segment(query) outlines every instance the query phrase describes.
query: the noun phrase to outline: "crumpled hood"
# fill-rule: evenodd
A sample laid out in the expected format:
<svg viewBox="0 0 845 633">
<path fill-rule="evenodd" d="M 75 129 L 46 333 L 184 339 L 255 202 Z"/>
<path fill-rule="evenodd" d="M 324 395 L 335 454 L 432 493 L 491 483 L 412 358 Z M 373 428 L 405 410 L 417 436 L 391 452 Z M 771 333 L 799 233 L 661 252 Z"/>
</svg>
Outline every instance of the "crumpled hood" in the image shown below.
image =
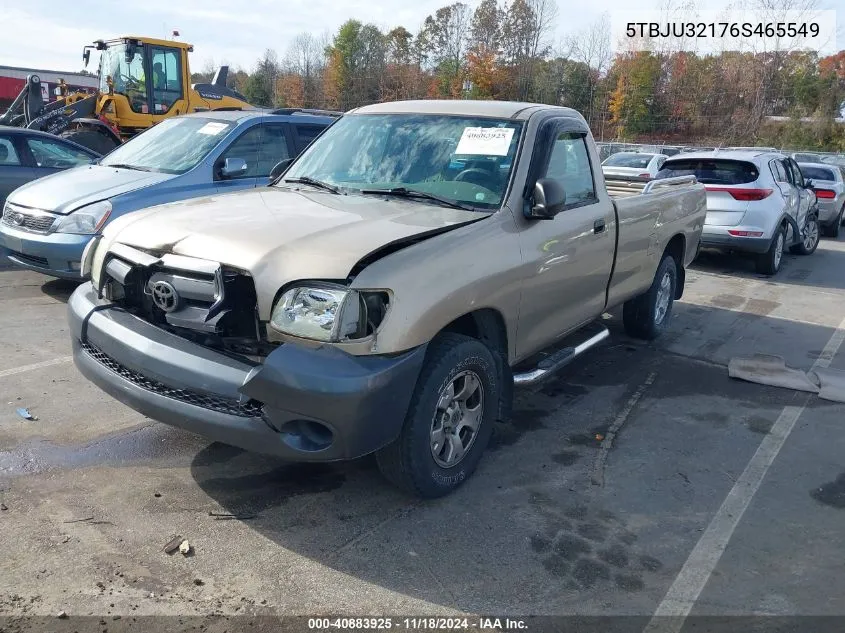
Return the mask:
<svg viewBox="0 0 845 633">
<path fill-rule="evenodd" d="M 171 174 L 148 172 L 95 165 L 89 165 L 67 170 L 41 178 L 24 185 L 13 192 L 7 199 L 11 202 L 24 206 L 63 214 L 67 214 L 83 206 L 174 178 Z"/>
<path fill-rule="evenodd" d="M 440 231 L 485 218 L 488 214 L 454 209 L 403 199 L 387 199 L 373 195 L 335 195 L 323 192 L 297 191 L 276 187 L 265 188 L 171 203 L 121 217 L 105 230 L 105 245 L 118 242 L 157 254 L 171 253 L 214 261 L 249 272 L 255 280 L 262 318 L 269 316 L 270 304 L 280 287 L 292 281 L 315 279 L 344 280 L 359 260 L 387 244 L 420 234 Z"/>
</svg>

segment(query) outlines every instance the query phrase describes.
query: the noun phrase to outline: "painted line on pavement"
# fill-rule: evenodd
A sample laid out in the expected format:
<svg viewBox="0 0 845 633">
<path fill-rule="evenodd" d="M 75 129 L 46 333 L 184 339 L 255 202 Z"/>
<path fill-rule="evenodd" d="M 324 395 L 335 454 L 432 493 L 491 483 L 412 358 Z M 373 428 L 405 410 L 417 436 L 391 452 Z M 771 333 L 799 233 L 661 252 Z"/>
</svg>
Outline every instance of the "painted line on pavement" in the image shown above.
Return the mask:
<svg viewBox="0 0 845 633">
<path fill-rule="evenodd" d="M 724 552 L 739 522 L 798 420 L 813 394 L 806 394 L 799 406 L 786 406 L 734 485 L 698 542 L 654 613 L 643 633 L 675 633 L 679 632 Z M 845 318 L 834 332 L 810 370 L 828 367 L 845 340 Z"/>
<path fill-rule="evenodd" d="M 13 375 L 65 363 L 72 361 L 72 356 L 63 356 L 50 360 L 9 369 L 0 370 L 0 378 L 2 378 Z"/>
</svg>

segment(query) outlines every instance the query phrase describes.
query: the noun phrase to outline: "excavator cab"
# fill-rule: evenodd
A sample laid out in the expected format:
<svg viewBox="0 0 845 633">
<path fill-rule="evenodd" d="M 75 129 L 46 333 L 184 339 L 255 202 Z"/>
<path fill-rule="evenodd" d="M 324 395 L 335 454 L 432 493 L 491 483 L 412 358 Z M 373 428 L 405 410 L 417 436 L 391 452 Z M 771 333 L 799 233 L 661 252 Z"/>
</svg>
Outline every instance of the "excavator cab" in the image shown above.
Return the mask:
<svg viewBox="0 0 845 633">
<path fill-rule="evenodd" d="M 28 75 L 25 88 L 5 113 L 0 114 L 0 124 L 25 126 L 63 136 L 100 153 L 105 154 L 125 140 L 167 118 L 190 112 L 224 109 L 252 109 L 243 95 L 226 86 L 228 67 L 221 67 L 210 84 L 190 84 L 191 75 L 187 55 L 194 47 L 184 42 L 133 36 L 126 36 L 109 40 L 99 40 L 83 48 L 83 61 L 88 67 L 93 49 L 100 53 L 98 90 L 96 95 L 71 91 L 63 81 L 59 85 L 60 98 L 52 103 L 43 103 L 38 75 Z"/>
<path fill-rule="evenodd" d="M 116 40 L 95 42 L 95 47 L 100 53 L 98 112 L 126 136 L 148 127 L 164 118 L 193 110 L 197 104 L 192 104 L 190 97 L 190 78 L 187 56 L 192 47 L 181 42 L 140 38 L 121 38 Z M 84 51 L 90 55 L 90 48 Z"/>
<path fill-rule="evenodd" d="M 93 47 L 100 52 L 99 87 L 96 111 L 100 118 L 122 137 L 126 138 L 171 116 L 202 110 L 251 108 L 244 96 L 225 86 L 227 69 L 222 69 L 212 84 L 191 87 L 188 54 L 194 46 L 179 41 L 137 37 L 123 37 L 114 40 L 96 41 Z M 89 57 L 91 48 L 85 47 L 83 55 Z"/>
</svg>

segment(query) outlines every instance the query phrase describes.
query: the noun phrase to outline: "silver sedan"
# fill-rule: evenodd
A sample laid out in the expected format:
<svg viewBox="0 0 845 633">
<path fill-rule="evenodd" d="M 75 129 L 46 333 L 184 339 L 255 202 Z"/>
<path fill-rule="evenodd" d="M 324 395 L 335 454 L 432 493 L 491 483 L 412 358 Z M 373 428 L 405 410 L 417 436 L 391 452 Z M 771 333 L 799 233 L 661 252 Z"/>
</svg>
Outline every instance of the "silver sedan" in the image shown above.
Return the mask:
<svg viewBox="0 0 845 633">
<path fill-rule="evenodd" d="M 819 222 L 824 232 L 831 237 L 838 237 L 845 213 L 845 168 L 833 164 L 815 163 L 799 163 L 799 167 L 805 179 L 812 181 L 812 186 L 816 195 L 819 211 Z"/>
</svg>

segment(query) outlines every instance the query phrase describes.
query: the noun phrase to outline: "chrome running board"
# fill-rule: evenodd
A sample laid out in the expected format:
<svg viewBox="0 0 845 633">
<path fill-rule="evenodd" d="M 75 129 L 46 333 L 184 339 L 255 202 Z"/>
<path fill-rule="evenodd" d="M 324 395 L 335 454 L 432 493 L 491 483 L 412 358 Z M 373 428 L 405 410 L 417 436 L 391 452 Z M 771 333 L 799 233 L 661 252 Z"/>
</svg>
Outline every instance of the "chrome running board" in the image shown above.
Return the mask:
<svg viewBox="0 0 845 633">
<path fill-rule="evenodd" d="M 610 334 L 609 330 L 601 324 L 599 331 L 577 345 L 564 347 L 540 361 L 535 368 L 525 372 L 515 373 L 513 377 L 514 385 L 521 386 L 531 385 L 556 372 L 571 362 L 576 358 L 599 343 L 608 338 Z"/>
</svg>

